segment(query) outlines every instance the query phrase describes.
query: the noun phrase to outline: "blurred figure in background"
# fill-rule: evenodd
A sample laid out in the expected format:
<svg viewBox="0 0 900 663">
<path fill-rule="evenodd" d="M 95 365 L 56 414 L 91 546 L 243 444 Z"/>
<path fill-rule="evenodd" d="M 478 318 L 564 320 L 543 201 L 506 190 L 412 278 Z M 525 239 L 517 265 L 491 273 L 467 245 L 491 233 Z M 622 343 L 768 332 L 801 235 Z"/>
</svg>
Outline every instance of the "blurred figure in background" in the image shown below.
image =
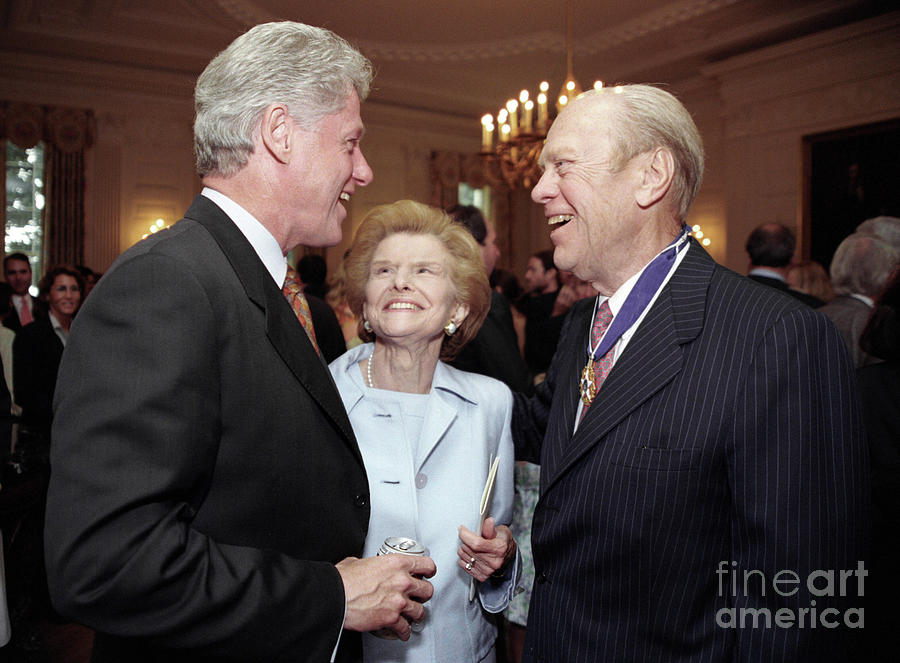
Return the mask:
<svg viewBox="0 0 900 663">
<path fill-rule="evenodd" d="M 829 275 L 822 265 L 815 261 L 805 260 L 790 265 L 787 274 L 787 283 L 791 289 L 814 297 L 824 304 L 829 302 L 834 296 Z"/>
<path fill-rule="evenodd" d="M 14 401 L 13 348 L 13 344 L 16 334 L 13 330 L 5 326 L 0 326 L 0 358 L 3 364 L 3 377 L 11 399 L 10 414 L 17 416 L 21 414 L 21 409 Z M 11 305 L 11 299 L 12 290 L 8 283 L 0 281 L 0 319 L 4 319 L 9 312 Z M 6 412 L 0 412 L 1 416 Z"/>
<path fill-rule="evenodd" d="M 358 334 L 359 321 L 351 310 L 347 302 L 346 295 L 345 268 L 344 264 L 350 249 L 347 249 L 338 268 L 329 281 L 329 289 L 325 299 L 334 312 L 342 331 L 347 350 L 363 343 Z"/>
<path fill-rule="evenodd" d="M 830 269 L 832 285 L 836 294 L 835 298 L 819 310 L 825 314 L 835 323 L 849 350 L 855 366 L 858 367 L 881 361 L 863 350 L 859 344 L 859 339 L 872 311 L 875 299 L 880 295 L 897 264 L 900 252 L 889 244 L 873 235 L 854 233 L 843 240 L 835 252 Z"/>
<path fill-rule="evenodd" d="M 518 303 L 524 293 L 517 276 L 511 271 L 496 267 L 490 277 L 490 285 L 493 290 L 502 294 L 510 307 L 520 355 L 524 356 L 525 328 L 525 317 L 518 307 Z"/>
<path fill-rule="evenodd" d="M 896 598 L 900 593 L 900 574 L 896 562 L 900 546 L 900 269 L 895 269 L 887 286 L 875 305 L 872 314 L 861 335 L 860 344 L 864 352 L 883 361 L 859 368 L 857 372 L 869 445 L 872 474 L 872 548 L 870 558 L 870 574 L 871 584 L 865 632 L 869 647 L 862 658 L 869 661 L 893 660 L 900 642 L 896 625 Z"/>
<path fill-rule="evenodd" d="M 900 250 L 900 218 L 888 216 L 880 216 L 865 220 L 857 227 L 855 232 L 861 234 L 872 235 L 888 243 L 896 249 Z"/>
<path fill-rule="evenodd" d="M 526 319 L 524 358 L 531 371 L 538 377 L 545 372 L 555 351 L 561 329 L 561 320 L 552 320 L 553 309 L 560 287 L 557 269 L 553 262 L 553 250 L 545 250 L 532 255 L 528 261 L 524 278 L 524 283 L 527 294 L 519 300 L 519 307 Z"/>
<path fill-rule="evenodd" d="M 490 308 L 484 322 L 473 340 L 468 343 L 449 364 L 459 369 L 482 374 L 503 381 L 511 390 L 530 394 L 534 390 L 531 374 L 520 352 L 510 305 L 506 298 L 499 292 L 492 290 Z M 463 226 L 476 241 L 481 252 L 486 275 L 490 277 L 500 256 L 500 251 L 495 242 L 496 234 L 492 224 L 485 219 L 478 207 L 457 205 L 446 211 L 453 220 Z"/>
<path fill-rule="evenodd" d="M 766 223 L 759 226 L 751 232 L 745 245 L 745 249 L 749 257 L 749 266 L 748 277 L 757 282 L 779 290 L 813 308 L 822 306 L 824 301 L 789 287 L 787 280 L 787 273 L 794 255 L 796 244 L 794 233 L 784 225 L 777 223 Z"/>
<path fill-rule="evenodd" d="M 3 325 L 17 332 L 24 326 L 44 313 L 44 308 L 39 300 L 31 295 L 29 291 L 33 277 L 32 269 L 27 255 L 23 253 L 11 253 L 4 258 L 4 276 L 12 291 L 10 298 L 10 307 L 3 319 Z"/>
<path fill-rule="evenodd" d="M 59 366 L 72 321 L 81 304 L 84 282 L 80 271 L 72 267 L 56 266 L 46 273 L 39 282 L 39 298 L 47 307 L 48 315 L 39 317 L 24 327 L 17 335 L 13 344 L 14 400 L 21 406 L 23 422 L 48 427 L 52 419 L 52 404 Z"/>
<path fill-rule="evenodd" d="M 328 291 L 327 278 L 327 264 L 325 260 L 321 255 L 315 254 L 307 254 L 300 258 L 297 264 L 297 271 L 303 284 L 304 293 L 308 296 L 313 295 L 322 299 L 326 297 Z"/>
</svg>

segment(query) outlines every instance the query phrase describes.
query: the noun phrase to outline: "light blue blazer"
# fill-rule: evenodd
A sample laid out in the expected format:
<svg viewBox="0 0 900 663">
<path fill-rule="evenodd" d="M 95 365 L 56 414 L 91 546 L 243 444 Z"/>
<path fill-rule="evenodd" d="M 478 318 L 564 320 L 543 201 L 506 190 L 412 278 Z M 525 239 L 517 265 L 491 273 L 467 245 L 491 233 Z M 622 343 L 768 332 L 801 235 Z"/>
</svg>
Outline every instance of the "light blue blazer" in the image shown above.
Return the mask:
<svg viewBox="0 0 900 663">
<path fill-rule="evenodd" d="M 393 392 L 367 388 L 357 363 L 373 353 L 372 343 L 355 347 L 329 365 L 363 454 L 370 490 L 371 514 L 364 555 L 373 557 L 388 536 L 406 536 L 424 544 L 437 567 L 434 596 L 426 605 L 425 626 L 408 641 L 386 640 L 364 633 L 364 658 L 367 663 L 378 661 L 452 661 L 461 663 L 492 660 L 496 629 L 485 614 L 503 611 L 513 595 L 520 570 L 518 558 L 506 581 L 495 584 L 490 579 L 480 585 L 476 600 L 468 602 L 470 576 L 457 565 L 458 527 L 476 528 L 484 483 L 493 457 L 501 455 L 491 513 L 499 524 L 509 524 L 512 512 L 514 455 L 510 429 L 512 397 L 506 385 L 494 379 L 458 370 L 438 361 L 427 403 L 424 421 L 416 451 L 405 437 L 399 402 Z"/>
</svg>

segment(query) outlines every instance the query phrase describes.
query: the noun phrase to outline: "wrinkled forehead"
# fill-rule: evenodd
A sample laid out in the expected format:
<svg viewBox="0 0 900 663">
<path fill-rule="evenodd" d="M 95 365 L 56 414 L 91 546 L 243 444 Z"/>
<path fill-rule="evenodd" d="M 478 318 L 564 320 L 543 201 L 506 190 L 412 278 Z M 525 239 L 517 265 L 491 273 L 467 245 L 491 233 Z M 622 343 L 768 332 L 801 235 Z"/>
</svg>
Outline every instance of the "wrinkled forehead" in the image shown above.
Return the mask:
<svg viewBox="0 0 900 663">
<path fill-rule="evenodd" d="M 611 101 L 592 95 L 575 99 L 558 117 L 551 126 L 540 159 L 540 166 L 545 167 L 548 162 L 555 160 L 570 160 L 588 152 L 593 153 L 610 147 L 616 119 L 614 105 Z"/>
</svg>

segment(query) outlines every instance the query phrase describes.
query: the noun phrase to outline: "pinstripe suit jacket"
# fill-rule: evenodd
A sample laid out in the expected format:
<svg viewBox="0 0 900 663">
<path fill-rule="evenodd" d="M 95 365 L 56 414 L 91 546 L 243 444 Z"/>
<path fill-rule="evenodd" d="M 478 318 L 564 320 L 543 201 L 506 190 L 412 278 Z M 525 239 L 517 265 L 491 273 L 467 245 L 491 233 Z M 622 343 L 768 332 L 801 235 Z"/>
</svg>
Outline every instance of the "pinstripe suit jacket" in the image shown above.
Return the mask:
<svg viewBox="0 0 900 663">
<path fill-rule="evenodd" d="M 867 526 L 868 467 L 852 365 L 837 330 L 822 315 L 775 290 L 758 285 L 717 265 L 692 239 L 689 252 L 626 347 L 574 436 L 578 375 L 585 361 L 592 301 L 581 302 L 572 309 L 546 380 L 532 399 L 517 397 L 514 426 L 518 457 L 542 462 L 541 495 L 534 517 L 532 535 L 536 574 L 528 625 L 525 660 L 559 663 L 597 661 L 768 661 L 837 660 L 848 629 L 809 628 L 809 612 L 800 626 L 800 608 L 836 606 L 851 622 L 858 615 L 842 612 L 857 594 L 853 575 L 844 599 L 810 595 L 805 582 L 812 570 L 856 569 L 863 556 Z M 773 621 L 768 629 L 761 611 L 756 629 L 749 618 L 741 629 L 737 618 L 748 608 L 769 610 Z M 801 581 L 774 592 L 772 581 L 779 570 Z M 778 627 L 773 618 L 780 607 L 796 615 L 793 627 Z"/>
</svg>

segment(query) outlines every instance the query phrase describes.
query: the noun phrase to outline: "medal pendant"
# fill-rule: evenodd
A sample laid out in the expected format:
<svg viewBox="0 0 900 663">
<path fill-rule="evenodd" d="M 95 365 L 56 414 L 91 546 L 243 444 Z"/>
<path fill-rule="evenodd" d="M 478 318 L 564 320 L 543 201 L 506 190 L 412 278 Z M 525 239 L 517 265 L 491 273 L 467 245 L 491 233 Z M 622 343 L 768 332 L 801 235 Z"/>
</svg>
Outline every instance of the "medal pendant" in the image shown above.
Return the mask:
<svg viewBox="0 0 900 663">
<path fill-rule="evenodd" d="M 581 398 L 585 407 L 590 405 L 597 392 L 597 389 L 593 379 L 593 357 L 590 357 L 582 372 L 580 383 Z"/>
</svg>

